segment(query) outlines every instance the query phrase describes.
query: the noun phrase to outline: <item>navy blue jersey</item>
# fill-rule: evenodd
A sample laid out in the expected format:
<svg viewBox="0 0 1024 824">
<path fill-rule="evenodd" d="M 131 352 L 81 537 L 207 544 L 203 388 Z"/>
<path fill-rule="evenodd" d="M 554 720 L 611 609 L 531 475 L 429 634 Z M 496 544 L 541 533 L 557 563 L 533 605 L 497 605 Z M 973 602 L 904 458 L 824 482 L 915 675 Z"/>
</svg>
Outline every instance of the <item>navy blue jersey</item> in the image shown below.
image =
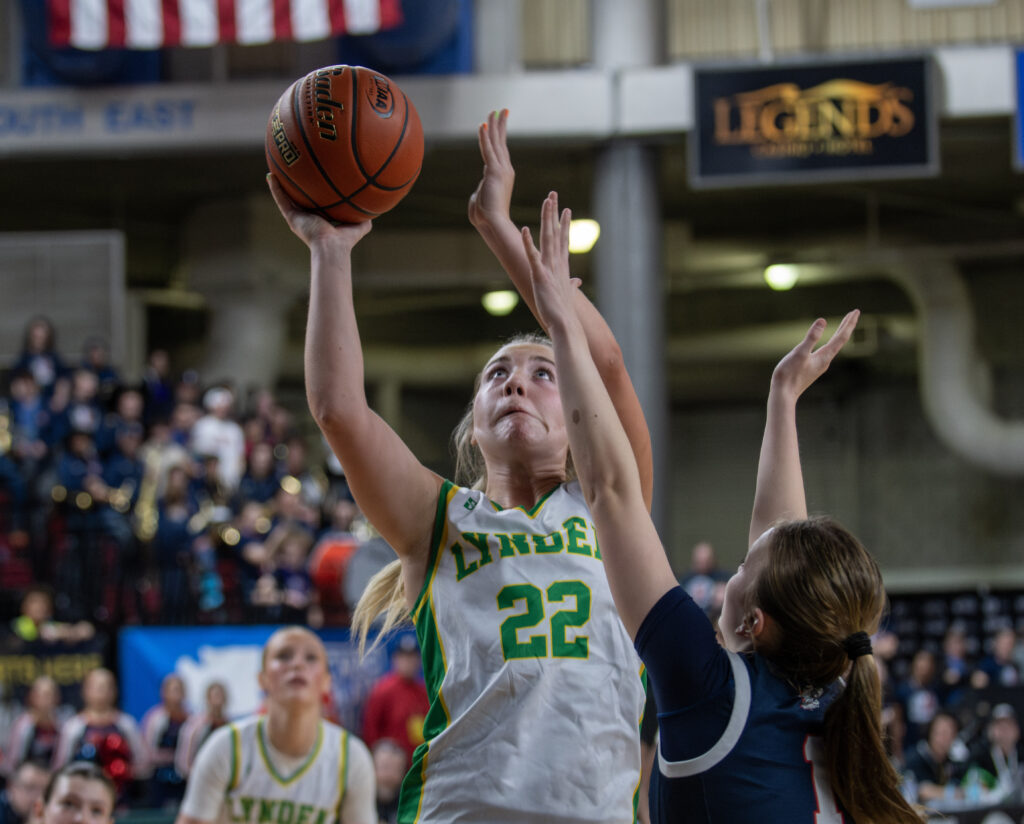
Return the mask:
<svg viewBox="0 0 1024 824">
<path fill-rule="evenodd" d="M 664 595 L 647 615 L 636 637 L 636 649 L 645 663 L 659 711 L 659 750 L 651 781 L 650 816 L 656 824 L 683 822 L 690 824 L 852 824 L 852 818 L 837 806 L 825 770 L 822 731 L 825 710 L 839 689 L 800 693 L 775 674 L 766 660 L 758 655 L 737 655 L 719 647 L 708 619 L 680 586 Z"/>
</svg>

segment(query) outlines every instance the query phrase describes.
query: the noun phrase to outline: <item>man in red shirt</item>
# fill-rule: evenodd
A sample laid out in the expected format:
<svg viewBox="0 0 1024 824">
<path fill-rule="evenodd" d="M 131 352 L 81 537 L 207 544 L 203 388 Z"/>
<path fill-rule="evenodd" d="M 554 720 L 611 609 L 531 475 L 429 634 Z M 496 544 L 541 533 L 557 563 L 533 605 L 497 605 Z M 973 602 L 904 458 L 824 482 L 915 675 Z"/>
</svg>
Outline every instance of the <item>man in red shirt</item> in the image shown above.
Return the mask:
<svg viewBox="0 0 1024 824">
<path fill-rule="evenodd" d="M 370 692 L 364 710 L 362 736 L 367 746 L 372 747 L 380 739 L 389 738 L 394 740 L 404 748 L 410 763 L 415 749 L 423 740 L 423 724 L 429 705 L 426 689 L 421 674 L 421 664 L 418 646 L 414 637 L 408 634 L 402 636 L 392 655 L 392 669 L 376 682 Z"/>
</svg>

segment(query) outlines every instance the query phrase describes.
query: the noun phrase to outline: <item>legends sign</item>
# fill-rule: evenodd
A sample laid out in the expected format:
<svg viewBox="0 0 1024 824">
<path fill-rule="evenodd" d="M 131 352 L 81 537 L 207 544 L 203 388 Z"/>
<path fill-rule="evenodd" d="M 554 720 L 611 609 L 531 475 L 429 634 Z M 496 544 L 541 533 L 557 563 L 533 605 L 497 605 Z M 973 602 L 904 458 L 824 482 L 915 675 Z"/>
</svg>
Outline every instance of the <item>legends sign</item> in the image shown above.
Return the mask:
<svg viewBox="0 0 1024 824">
<path fill-rule="evenodd" d="M 938 171 L 936 112 L 932 97 L 932 65 L 926 57 L 873 62 L 776 65 L 766 68 L 697 68 L 694 73 L 695 130 L 690 137 L 690 181 L 696 187 L 734 186 L 935 175 Z"/>
</svg>

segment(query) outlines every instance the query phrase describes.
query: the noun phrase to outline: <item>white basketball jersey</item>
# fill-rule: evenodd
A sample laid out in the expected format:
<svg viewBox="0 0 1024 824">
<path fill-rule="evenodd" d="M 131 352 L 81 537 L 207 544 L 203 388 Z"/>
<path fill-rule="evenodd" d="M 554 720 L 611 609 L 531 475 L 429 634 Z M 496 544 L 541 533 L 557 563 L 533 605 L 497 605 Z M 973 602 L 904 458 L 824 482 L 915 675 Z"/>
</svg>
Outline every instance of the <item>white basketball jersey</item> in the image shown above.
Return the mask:
<svg viewBox="0 0 1024 824">
<path fill-rule="evenodd" d="M 528 511 L 522 508 L 503 509 L 479 492 L 444 482 L 439 499 L 427 580 L 413 610 L 431 705 L 424 725 L 424 741 L 402 786 L 399 822 L 517 822 L 596 822 L 620 824 L 634 820 L 640 772 L 639 727 L 645 702 L 642 666 L 616 612 L 603 569 L 595 530 L 577 482 L 560 485 Z"/>
<path fill-rule="evenodd" d="M 321 721 L 316 743 L 308 758 L 287 775 L 280 774 L 268 755 L 263 716 L 255 716 L 229 725 L 232 752 L 230 777 L 220 820 L 221 824 L 332 824 L 339 821 L 346 790 L 349 753 L 349 733 L 338 726 L 326 721 Z"/>
</svg>

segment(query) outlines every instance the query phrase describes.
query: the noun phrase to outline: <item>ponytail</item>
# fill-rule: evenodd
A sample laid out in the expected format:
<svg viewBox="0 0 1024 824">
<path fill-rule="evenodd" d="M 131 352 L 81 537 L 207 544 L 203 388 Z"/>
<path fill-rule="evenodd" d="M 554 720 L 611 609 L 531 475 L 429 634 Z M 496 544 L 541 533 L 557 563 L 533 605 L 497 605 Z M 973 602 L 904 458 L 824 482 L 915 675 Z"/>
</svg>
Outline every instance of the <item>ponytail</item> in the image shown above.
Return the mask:
<svg viewBox="0 0 1024 824">
<path fill-rule="evenodd" d="M 845 688 L 826 712 L 824 735 L 825 757 L 831 785 L 838 801 L 858 824 L 920 824 L 922 818 L 900 792 L 900 777 L 888 759 L 882 734 L 881 717 L 881 687 L 877 669 L 871 655 L 861 655 L 853 660 Z"/>
<path fill-rule="evenodd" d="M 406 603 L 404 582 L 401 573 L 401 560 L 395 560 L 386 565 L 369 580 L 355 608 L 352 618 L 352 629 L 358 641 L 360 658 L 364 657 L 366 650 L 366 643 L 370 628 L 379 616 L 384 616 L 377 638 L 370 647 L 371 651 L 383 636 L 396 627 L 410 620 Z"/>
</svg>

